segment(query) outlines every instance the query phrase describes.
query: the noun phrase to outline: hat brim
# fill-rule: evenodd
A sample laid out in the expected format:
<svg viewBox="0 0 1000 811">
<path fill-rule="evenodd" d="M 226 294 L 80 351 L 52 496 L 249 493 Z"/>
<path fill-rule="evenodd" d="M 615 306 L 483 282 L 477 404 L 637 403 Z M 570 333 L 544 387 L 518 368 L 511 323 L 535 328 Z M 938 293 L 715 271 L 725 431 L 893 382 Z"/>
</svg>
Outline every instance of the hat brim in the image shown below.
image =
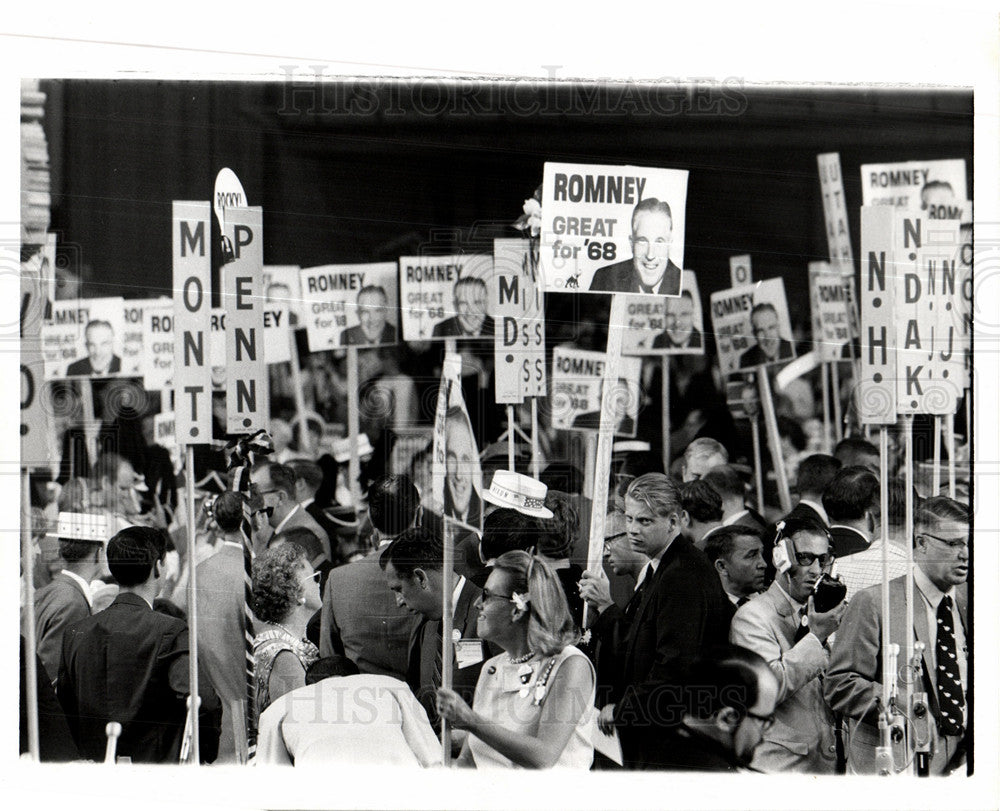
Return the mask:
<svg viewBox="0 0 1000 811">
<path fill-rule="evenodd" d="M 529 508 L 516 505 L 493 496 L 491 492 L 488 490 L 482 493 L 482 499 L 496 506 L 513 509 L 530 516 L 544 518 L 552 518 L 553 514 L 551 510 L 543 506 L 539 508 Z"/>
</svg>

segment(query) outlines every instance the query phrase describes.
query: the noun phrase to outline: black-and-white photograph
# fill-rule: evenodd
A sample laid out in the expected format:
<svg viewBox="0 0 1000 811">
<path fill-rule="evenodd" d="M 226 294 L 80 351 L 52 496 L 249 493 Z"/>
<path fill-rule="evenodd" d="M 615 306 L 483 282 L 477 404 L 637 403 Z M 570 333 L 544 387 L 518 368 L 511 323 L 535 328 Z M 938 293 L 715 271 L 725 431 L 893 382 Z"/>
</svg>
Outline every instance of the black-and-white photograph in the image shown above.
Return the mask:
<svg viewBox="0 0 1000 811">
<path fill-rule="evenodd" d="M 980 211 L 995 213 L 995 176 L 985 182 L 974 78 L 931 86 L 887 82 L 764 83 L 729 73 L 715 78 L 565 78 L 555 66 L 531 78 L 386 66 L 366 73 L 302 59 L 258 71 L 133 73 L 38 70 L 20 78 L 20 177 L 19 748 L 22 770 L 78 767 L 128 779 L 154 763 L 203 779 L 302 783 L 286 796 L 248 793 L 245 802 L 270 807 L 407 807 L 397 782 L 442 787 L 438 806 L 488 807 L 496 796 L 449 796 L 447 771 L 513 780 L 512 770 L 553 771 L 543 790 L 551 807 L 642 807 L 667 795 L 623 799 L 617 773 L 653 772 L 663 783 L 728 776 L 765 793 L 741 803 L 735 794 L 714 801 L 756 808 L 793 775 L 817 778 L 796 807 L 821 807 L 883 779 L 878 791 L 963 807 L 995 797 L 995 701 L 986 664 L 996 641 L 994 550 L 996 515 L 981 512 L 993 469 L 976 416 L 990 344 L 989 266 L 980 273 Z M 349 794 L 330 797 L 314 768 L 333 769 Z M 714 802 L 692 789 L 672 802 L 684 807 Z"/>
</svg>

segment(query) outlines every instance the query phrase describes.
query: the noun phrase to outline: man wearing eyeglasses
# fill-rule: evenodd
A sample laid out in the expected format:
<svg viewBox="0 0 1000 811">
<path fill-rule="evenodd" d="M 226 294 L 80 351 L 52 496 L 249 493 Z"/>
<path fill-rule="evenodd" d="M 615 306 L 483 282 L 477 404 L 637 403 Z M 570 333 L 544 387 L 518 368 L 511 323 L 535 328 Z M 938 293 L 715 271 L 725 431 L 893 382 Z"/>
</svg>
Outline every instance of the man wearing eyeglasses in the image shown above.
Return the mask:
<svg viewBox="0 0 1000 811">
<path fill-rule="evenodd" d="M 632 234 L 630 239 L 633 252 L 633 258 L 597 269 L 588 289 L 593 292 L 627 292 L 679 296 L 681 289 L 681 270 L 668 258 L 672 239 L 672 216 L 669 204 L 654 198 L 647 198 L 639 202 L 634 209 L 631 222 Z"/>
<path fill-rule="evenodd" d="M 302 527 L 313 532 L 322 544 L 325 560 L 332 562 L 329 536 L 308 512 L 295 500 L 295 474 L 292 468 L 272 461 L 251 470 L 252 493 L 263 500 L 263 510 L 268 511 L 268 521 L 275 535 L 285 530 Z"/>
<path fill-rule="evenodd" d="M 812 593 L 816 584 L 833 563 L 828 532 L 819 522 L 811 519 L 790 519 L 785 523 L 781 538 L 775 542 L 775 564 L 779 573 L 769 589 L 737 610 L 730 627 L 730 642 L 756 652 L 766 660 L 779 681 L 778 705 L 773 726 L 765 733 L 753 756 L 752 767 L 765 772 L 793 771 L 823 774 L 834 774 L 836 763 L 834 720 L 824 701 L 821 679 L 830 659 L 826 641 L 839 626 L 845 610 L 844 602 L 825 614 L 814 609 Z M 807 621 L 806 631 L 800 632 L 804 617 Z"/>
<path fill-rule="evenodd" d="M 968 721 L 967 580 L 970 570 L 970 524 L 968 507 L 947 497 L 939 496 L 925 500 L 916 510 L 915 519 L 913 584 L 914 588 L 913 623 L 916 640 L 924 644 L 920 681 L 914 690 L 926 692 L 930 709 L 930 774 L 946 774 L 964 762 L 966 726 Z M 875 751 L 879 743 L 878 719 L 875 704 L 882 691 L 882 619 L 881 584 L 862 591 L 852 599 L 832 651 L 824 692 L 831 708 L 849 718 L 848 772 L 866 774 L 876 774 Z M 900 672 L 909 672 L 902 658 L 906 649 L 906 576 L 889 581 L 890 642 L 901 646 Z M 908 764 L 895 763 L 897 771 Z"/>
</svg>

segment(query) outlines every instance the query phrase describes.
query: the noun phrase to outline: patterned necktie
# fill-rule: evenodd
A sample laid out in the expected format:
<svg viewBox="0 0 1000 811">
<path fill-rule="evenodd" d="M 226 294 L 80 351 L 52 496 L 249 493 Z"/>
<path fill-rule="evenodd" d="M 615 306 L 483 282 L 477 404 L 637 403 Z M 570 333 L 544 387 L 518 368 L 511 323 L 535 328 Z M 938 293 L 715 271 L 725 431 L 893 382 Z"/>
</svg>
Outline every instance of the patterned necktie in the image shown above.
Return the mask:
<svg viewBox="0 0 1000 811">
<path fill-rule="evenodd" d="M 940 728 L 945 735 L 960 736 L 964 729 L 964 711 L 965 699 L 961 682 L 953 624 L 952 603 L 951 597 L 946 595 L 940 601 L 937 612 L 936 658 L 937 670 L 936 679 L 938 702 L 941 713 Z"/>
</svg>

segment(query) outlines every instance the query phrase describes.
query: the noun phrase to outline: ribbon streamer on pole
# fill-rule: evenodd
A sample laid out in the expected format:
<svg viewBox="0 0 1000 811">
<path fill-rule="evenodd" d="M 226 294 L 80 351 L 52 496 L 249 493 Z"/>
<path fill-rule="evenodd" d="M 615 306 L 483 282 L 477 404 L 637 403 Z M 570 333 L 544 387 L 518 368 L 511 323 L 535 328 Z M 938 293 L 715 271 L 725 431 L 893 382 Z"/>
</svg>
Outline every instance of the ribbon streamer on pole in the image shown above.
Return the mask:
<svg viewBox="0 0 1000 811">
<path fill-rule="evenodd" d="M 250 472 L 258 460 L 273 452 L 273 444 L 267 432 L 261 429 L 230 444 L 231 453 L 229 461 L 229 468 L 232 475 L 231 489 L 244 495 L 240 528 L 243 544 L 244 570 L 244 616 L 247 699 L 246 708 L 248 759 L 254 755 L 256 743 L 256 727 L 253 710 L 254 694 L 254 666 L 253 643 L 254 638 L 252 604 L 252 563 L 253 557 L 252 534 L 252 519 L 250 505 L 251 485 Z"/>
</svg>

